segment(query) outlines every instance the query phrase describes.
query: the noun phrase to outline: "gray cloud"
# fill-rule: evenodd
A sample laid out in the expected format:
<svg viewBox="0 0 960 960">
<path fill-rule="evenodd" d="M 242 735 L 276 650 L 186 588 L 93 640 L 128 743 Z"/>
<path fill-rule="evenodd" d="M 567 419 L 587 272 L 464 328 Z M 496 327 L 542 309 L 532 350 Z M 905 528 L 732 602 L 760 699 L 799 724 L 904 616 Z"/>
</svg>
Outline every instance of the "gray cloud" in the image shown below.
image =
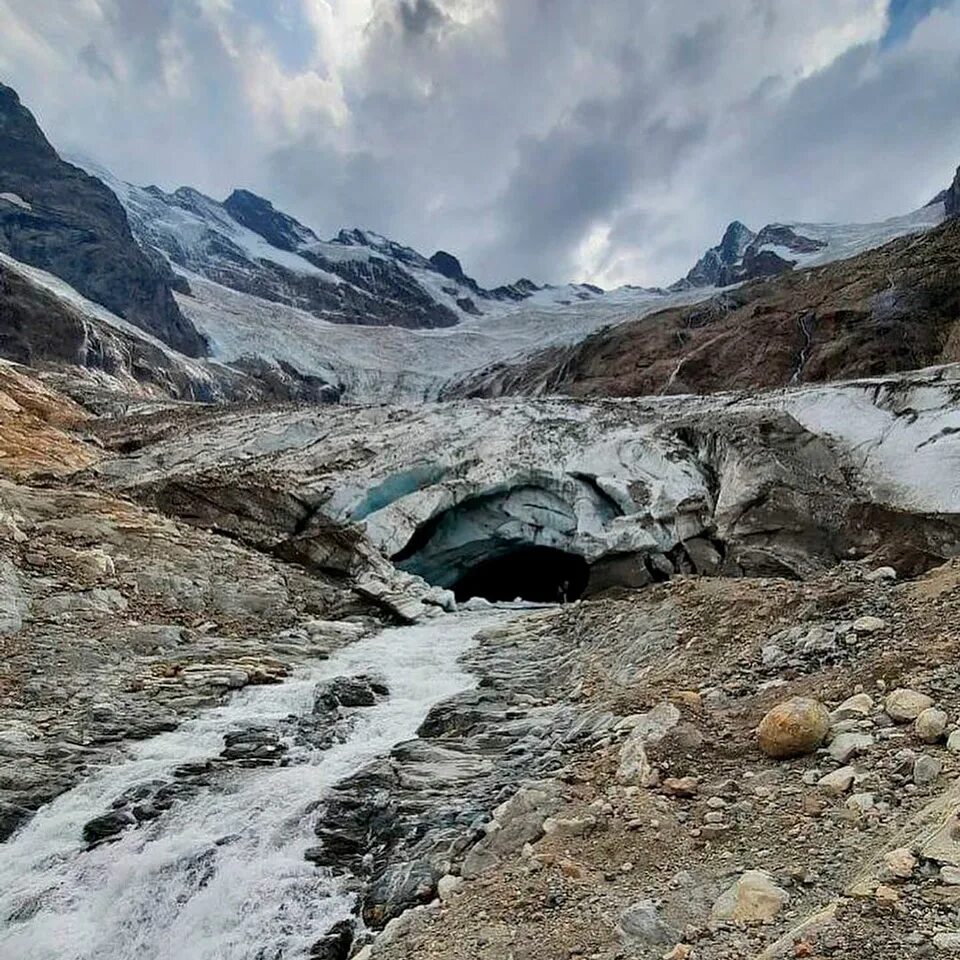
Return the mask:
<svg viewBox="0 0 960 960">
<path fill-rule="evenodd" d="M 115 75 L 113 69 L 100 53 L 94 43 L 89 43 L 79 50 L 78 60 L 87 71 L 90 77 L 95 81 L 108 80 L 115 80 Z"/>
<path fill-rule="evenodd" d="M 432 29 L 440 28 L 446 21 L 446 16 L 441 8 L 431 0 L 401 0 L 399 7 L 399 17 L 404 30 L 413 35 L 420 36 Z"/>
<path fill-rule="evenodd" d="M 239 184 L 263 193 L 325 234 L 359 223 L 431 252 L 439 246 L 454 251 L 486 283 L 525 274 L 541 280 L 592 279 L 602 282 L 670 282 L 736 217 L 757 225 L 772 219 L 865 219 L 900 213 L 930 196 L 960 160 L 960 130 L 953 121 L 959 83 L 960 0 L 938 5 L 901 43 L 885 45 L 885 0 L 729 0 L 721 8 L 694 0 L 655 4 L 608 0 L 601 6 L 576 0 L 290 0 L 269 10 L 250 0 L 92 0 L 66 14 L 61 0 L 0 0 L 0 74 L 21 91 L 57 145 L 91 154 L 129 179 L 172 187 L 186 182 L 220 197 Z"/>
</svg>

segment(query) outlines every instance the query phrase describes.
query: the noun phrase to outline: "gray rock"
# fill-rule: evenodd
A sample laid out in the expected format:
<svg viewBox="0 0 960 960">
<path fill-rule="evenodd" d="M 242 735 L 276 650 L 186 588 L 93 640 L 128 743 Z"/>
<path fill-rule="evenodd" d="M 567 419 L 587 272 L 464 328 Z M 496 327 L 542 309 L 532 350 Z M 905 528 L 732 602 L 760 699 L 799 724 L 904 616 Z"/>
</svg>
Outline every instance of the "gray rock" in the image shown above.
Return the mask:
<svg viewBox="0 0 960 960">
<path fill-rule="evenodd" d="M 312 946 L 309 954 L 310 960 L 348 960 L 354 940 L 354 923 L 350 920 L 345 920 L 337 923 L 318 941 Z"/>
<path fill-rule="evenodd" d="M 942 768 L 942 763 L 939 759 L 923 754 L 918 757 L 914 763 L 913 768 L 913 782 L 919 786 L 928 785 L 935 782 L 940 775 Z"/>
<path fill-rule="evenodd" d="M 874 742 L 874 738 L 868 734 L 854 733 L 842 733 L 835 737 L 828 747 L 828 754 L 840 764 L 845 764 L 851 759 L 867 750 Z"/>
<path fill-rule="evenodd" d="M 630 950 L 638 950 L 650 945 L 671 944 L 678 942 L 679 933 L 663 921 L 659 914 L 656 904 L 652 900 L 646 899 L 633 904 L 621 914 L 618 924 L 618 932 L 626 948 Z"/>
<path fill-rule="evenodd" d="M 27 597 L 22 588 L 16 567 L 7 559 L 0 556 L 0 637 L 16 634 L 21 629 L 24 617 L 28 611 L 29 603 Z"/>
<path fill-rule="evenodd" d="M 933 699 L 926 695 L 908 688 L 899 688 L 889 693 L 885 700 L 884 707 L 887 714 L 897 723 L 905 723 L 915 721 L 922 712 L 934 705 Z"/>
<path fill-rule="evenodd" d="M 369 926 L 379 928 L 411 907 L 428 902 L 434 898 L 441 874 L 432 864 L 424 860 L 391 865 L 374 879 L 365 898 L 362 911 L 364 920 Z"/>
<path fill-rule="evenodd" d="M 944 735 L 949 718 L 945 712 L 934 707 L 930 707 L 922 711 L 916 719 L 914 726 L 915 733 L 919 739 L 926 743 L 935 743 Z"/>
<path fill-rule="evenodd" d="M 86 823 L 83 829 L 83 840 L 91 846 L 113 837 L 130 827 L 136 825 L 137 819 L 133 814 L 125 810 L 118 810 L 93 819 Z"/>
</svg>

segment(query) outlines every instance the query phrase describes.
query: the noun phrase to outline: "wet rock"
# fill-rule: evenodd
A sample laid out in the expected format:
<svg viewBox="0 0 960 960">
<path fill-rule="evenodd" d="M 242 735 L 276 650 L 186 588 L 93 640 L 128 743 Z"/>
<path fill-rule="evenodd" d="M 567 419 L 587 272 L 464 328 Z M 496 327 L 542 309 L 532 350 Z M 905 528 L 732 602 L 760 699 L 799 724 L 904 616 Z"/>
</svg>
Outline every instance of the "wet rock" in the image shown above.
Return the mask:
<svg viewBox="0 0 960 960">
<path fill-rule="evenodd" d="M 651 945 L 664 944 L 675 944 L 678 938 L 678 932 L 663 921 L 659 914 L 656 904 L 648 899 L 635 903 L 622 913 L 619 919 L 617 931 L 625 947 L 632 951 Z"/>
<path fill-rule="evenodd" d="M 915 721 L 922 712 L 934 705 L 933 699 L 928 696 L 917 691 L 906 688 L 898 688 L 890 693 L 885 699 L 884 708 L 889 717 L 898 723 L 906 723 Z"/>
<path fill-rule="evenodd" d="M 808 698 L 795 697 L 778 705 L 768 712 L 759 725 L 757 732 L 761 750 L 770 757 L 782 759 L 809 754 L 818 748 L 827 736 L 830 728 L 830 717 L 825 707 L 819 701 Z"/>
<path fill-rule="evenodd" d="M 312 946 L 309 956 L 312 960 L 348 960 L 354 940 L 354 923 L 350 920 L 343 920 L 334 925 L 323 937 Z"/>
<path fill-rule="evenodd" d="M 314 713 L 327 714 L 335 711 L 341 707 L 368 707 L 376 704 L 378 696 L 385 696 L 389 694 L 389 688 L 381 681 L 365 675 L 355 677 L 337 677 L 318 685 L 315 692 Z"/>
<path fill-rule="evenodd" d="M 5 841 L 24 823 L 31 817 L 32 811 L 16 803 L 0 802 L 0 843 Z"/>
<path fill-rule="evenodd" d="M 760 870 L 748 870 L 718 898 L 713 905 L 711 912 L 713 919 L 733 921 L 738 923 L 772 921 L 780 911 L 791 900 L 788 892 L 774 883 L 770 875 Z"/>
<path fill-rule="evenodd" d="M 373 880 L 364 900 L 362 913 L 365 923 L 374 928 L 379 928 L 411 907 L 430 902 L 434 897 L 440 873 L 433 865 L 424 860 L 391 865 Z"/>
<path fill-rule="evenodd" d="M 224 741 L 225 746 L 220 755 L 226 760 L 235 760 L 258 763 L 270 763 L 280 758 L 288 749 L 287 745 L 281 742 L 279 733 L 272 729 L 260 727 L 251 727 L 225 734 Z"/>
<path fill-rule="evenodd" d="M 136 825 L 137 821 L 133 814 L 125 810 L 119 810 L 98 817 L 86 823 L 83 829 L 83 841 L 92 846 L 110 838 L 114 837 L 128 828 Z"/>
</svg>

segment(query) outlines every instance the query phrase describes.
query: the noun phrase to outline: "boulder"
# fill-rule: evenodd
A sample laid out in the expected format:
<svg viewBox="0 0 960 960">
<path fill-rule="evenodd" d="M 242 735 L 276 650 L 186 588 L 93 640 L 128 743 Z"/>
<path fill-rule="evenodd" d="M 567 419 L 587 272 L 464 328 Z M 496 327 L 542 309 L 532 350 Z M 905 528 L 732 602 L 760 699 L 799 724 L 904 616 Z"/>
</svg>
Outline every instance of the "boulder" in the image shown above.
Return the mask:
<svg viewBox="0 0 960 960">
<path fill-rule="evenodd" d="M 389 865 L 372 883 L 363 903 L 363 919 L 371 927 L 380 928 L 412 907 L 429 902 L 435 895 L 440 874 L 432 864 L 424 860 Z"/>
<path fill-rule="evenodd" d="M 353 943 L 354 935 L 354 923 L 350 920 L 344 920 L 337 923 L 318 941 L 312 947 L 309 954 L 310 960 L 348 960 Z"/>
<path fill-rule="evenodd" d="M 921 712 L 914 722 L 914 729 L 917 737 L 925 743 L 934 743 L 941 739 L 947 729 L 948 715 L 943 711 L 933 707 L 929 707 Z"/>
<path fill-rule="evenodd" d="M 757 732 L 761 750 L 770 757 L 781 759 L 805 755 L 813 752 L 823 743 L 830 729 L 830 717 L 823 704 L 811 698 L 795 697 L 778 705 L 768 712 L 759 725 Z"/>
<path fill-rule="evenodd" d="M 85 824 L 83 831 L 83 841 L 92 846 L 117 835 L 129 827 L 136 825 L 137 821 L 133 814 L 125 810 L 117 810 L 93 819 Z"/>
<path fill-rule="evenodd" d="M 897 688 L 886 697 L 884 704 L 884 709 L 891 719 L 898 723 L 906 723 L 915 721 L 923 711 L 933 706 L 934 702 L 932 698 L 917 691 L 907 688 Z"/>
<path fill-rule="evenodd" d="M 662 702 L 650 711 L 637 717 L 630 733 L 620 750 L 620 761 L 616 778 L 622 783 L 648 785 L 652 772 L 652 766 L 647 755 L 647 747 L 657 745 L 679 724 L 681 715 L 679 709 L 669 702 Z"/>
<path fill-rule="evenodd" d="M 637 950 L 651 945 L 664 944 L 675 944 L 678 938 L 678 932 L 665 923 L 660 916 L 656 905 L 652 900 L 646 899 L 633 904 L 621 914 L 618 924 L 618 933 L 625 946 L 631 950 Z"/>
<path fill-rule="evenodd" d="M 759 870 L 749 870 L 742 874 L 713 904 L 711 914 L 714 920 L 723 920 L 741 923 L 758 922 L 770 922 L 791 899 L 788 892 L 774 883 L 769 874 Z"/>
</svg>

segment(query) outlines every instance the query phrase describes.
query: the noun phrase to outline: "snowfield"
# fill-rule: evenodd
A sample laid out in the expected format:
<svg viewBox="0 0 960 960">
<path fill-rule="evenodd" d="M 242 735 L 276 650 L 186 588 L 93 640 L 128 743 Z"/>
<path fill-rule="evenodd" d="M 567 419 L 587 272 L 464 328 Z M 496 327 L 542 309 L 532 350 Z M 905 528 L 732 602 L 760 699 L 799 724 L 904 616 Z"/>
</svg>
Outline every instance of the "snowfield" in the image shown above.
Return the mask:
<svg viewBox="0 0 960 960">
<path fill-rule="evenodd" d="M 247 357 L 266 357 L 287 362 L 302 373 L 311 373 L 344 387 L 344 399 L 353 402 L 387 402 L 434 399 L 447 381 L 481 369 L 494 362 L 518 358 L 549 346 L 572 344 L 603 327 L 625 322 L 671 306 L 709 298 L 716 290 L 701 289 L 666 295 L 637 288 L 623 288 L 590 301 L 562 304 L 546 302 L 542 291 L 529 301 L 513 305 L 494 316 L 465 319 L 455 327 L 427 330 L 328 323 L 305 311 L 242 294 L 194 275 L 187 275 L 193 295 L 176 295 L 182 312 L 208 337 L 214 358 L 227 363 Z"/>
</svg>

